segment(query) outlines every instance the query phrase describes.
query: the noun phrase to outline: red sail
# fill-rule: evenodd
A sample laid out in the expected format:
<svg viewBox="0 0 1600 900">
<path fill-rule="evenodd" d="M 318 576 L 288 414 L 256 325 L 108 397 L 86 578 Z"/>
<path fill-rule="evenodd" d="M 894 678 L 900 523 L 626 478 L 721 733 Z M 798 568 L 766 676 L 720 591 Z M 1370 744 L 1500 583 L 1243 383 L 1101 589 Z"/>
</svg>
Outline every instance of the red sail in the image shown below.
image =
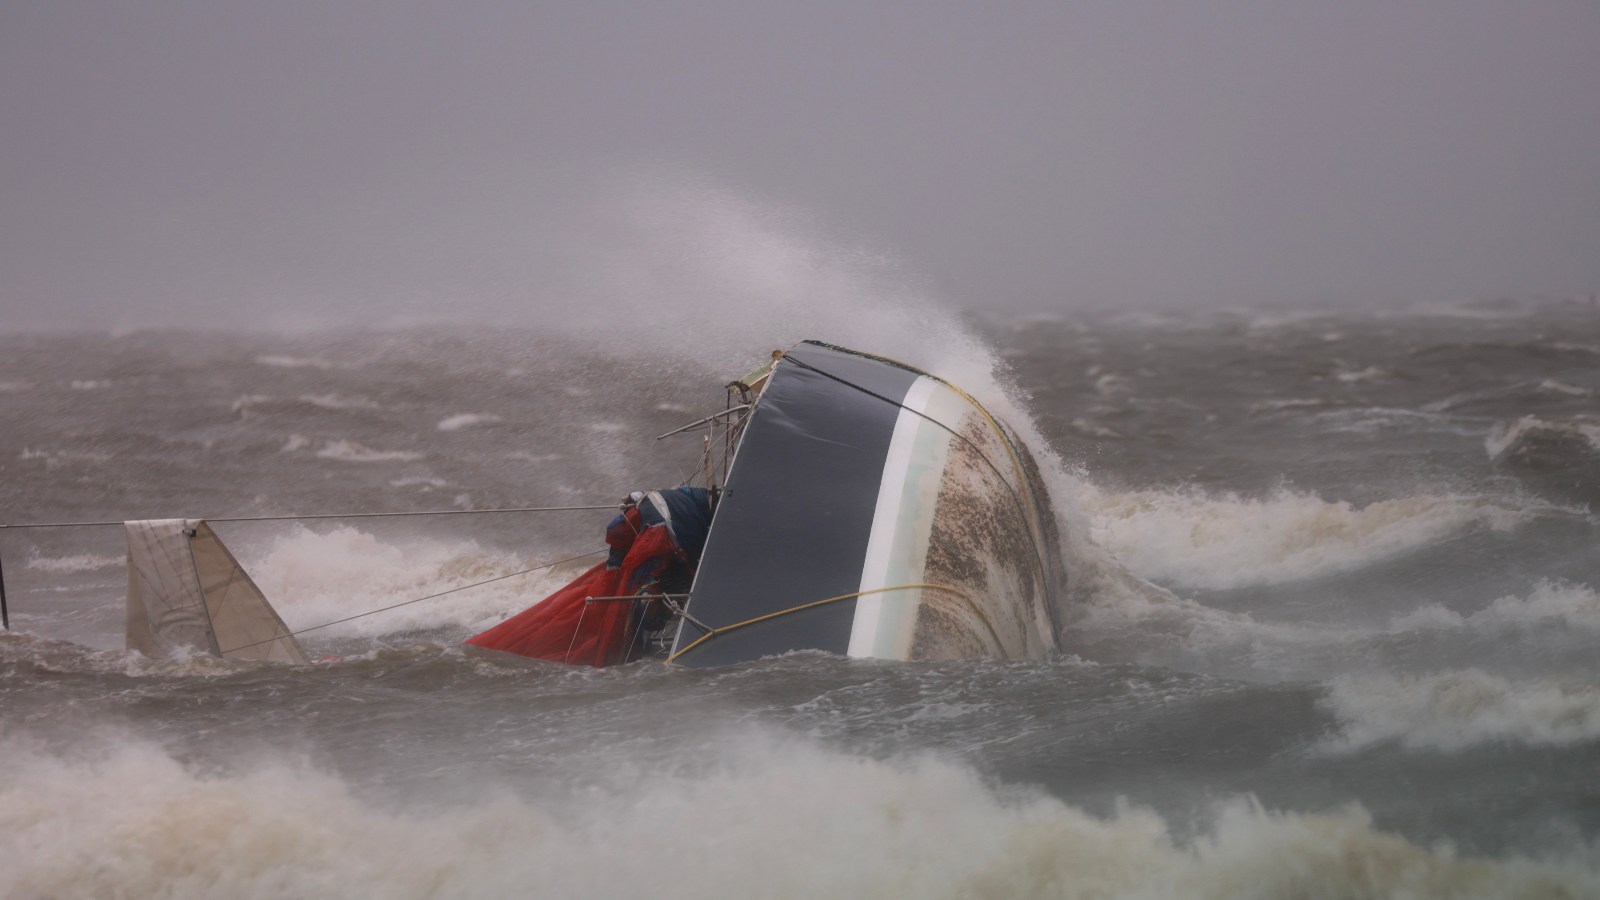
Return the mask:
<svg viewBox="0 0 1600 900">
<path fill-rule="evenodd" d="M 594 604 L 585 603 L 588 597 L 614 595 L 623 570 L 607 569 L 603 563 L 593 567 L 541 602 L 498 625 L 468 639 L 465 643 L 534 658 L 598 666 L 605 666 L 620 661 L 631 604 L 614 602 Z"/>
<path fill-rule="evenodd" d="M 632 638 L 630 623 L 637 627 L 633 602 L 586 603 L 588 598 L 630 595 L 652 589 L 654 577 L 678 554 L 667 526 L 659 525 L 645 529 L 638 537 L 627 541 L 627 553 L 618 569 L 608 569 L 605 564 L 596 565 L 541 602 L 498 625 L 468 639 L 465 643 L 539 659 L 602 667 L 625 662 Z"/>
</svg>

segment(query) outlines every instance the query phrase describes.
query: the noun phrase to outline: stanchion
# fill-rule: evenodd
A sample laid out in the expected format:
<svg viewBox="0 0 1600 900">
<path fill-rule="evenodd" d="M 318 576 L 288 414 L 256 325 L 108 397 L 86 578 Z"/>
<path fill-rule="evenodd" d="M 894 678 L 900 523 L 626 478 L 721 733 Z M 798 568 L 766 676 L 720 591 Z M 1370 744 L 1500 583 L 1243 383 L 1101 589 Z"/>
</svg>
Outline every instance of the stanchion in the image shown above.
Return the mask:
<svg viewBox="0 0 1600 900">
<path fill-rule="evenodd" d="M 0 561 L 0 627 L 7 631 L 10 631 L 9 618 L 4 582 L 3 561 Z"/>
</svg>

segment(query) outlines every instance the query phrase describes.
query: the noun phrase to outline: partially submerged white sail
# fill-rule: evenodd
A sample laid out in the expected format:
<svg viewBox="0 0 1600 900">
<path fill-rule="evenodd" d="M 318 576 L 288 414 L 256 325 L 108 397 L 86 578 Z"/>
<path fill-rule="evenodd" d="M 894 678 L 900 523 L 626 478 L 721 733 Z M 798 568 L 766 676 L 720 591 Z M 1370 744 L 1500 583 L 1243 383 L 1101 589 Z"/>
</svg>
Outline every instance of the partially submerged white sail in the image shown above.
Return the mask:
<svg viewBox="0 0 1600 900">
<path fill-rule="evenodd" d="M 208 524 L 198 519 L 166 519 L 124 522 L 128 550 L 127 647 L 152 656 L 165 656 L 184 646 L 225 658 L 306 663 L 306 656 L 266 598 Z"/>
</svg>

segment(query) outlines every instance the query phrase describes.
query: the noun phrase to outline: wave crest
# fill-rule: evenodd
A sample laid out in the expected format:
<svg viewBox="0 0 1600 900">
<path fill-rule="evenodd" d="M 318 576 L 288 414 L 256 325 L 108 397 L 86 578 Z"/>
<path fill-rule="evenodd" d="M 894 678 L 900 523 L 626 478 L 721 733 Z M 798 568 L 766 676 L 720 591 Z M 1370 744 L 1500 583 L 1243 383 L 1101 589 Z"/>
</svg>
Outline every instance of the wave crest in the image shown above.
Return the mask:
<svg viewBox="0 0 1600 900">
<path fill-rule="evenodd" d="M 1415 496 L 1357 506 L 1346 501 L 1327 501 L 1314 494 L 1283 489 L 1261 499 L 1230 493 L 1216 494 L 1191 489 L 1176 491 L 1099 492 L 1086 496 L 1094 539 L 1144 578 L 1204 589 L 1229 589 L 1312 578 L 1350 570 L 1427 546 L 1476 525 L 1507 531 L 1524 523 L 1536 512 L 1481 497 L 1447 496 Z"/>
<path fill-rule="evenodd" d="M 493 553 L 472 542 L 445 542 L 418 539 L 404 544 L 388 542 L 357 528 L 345 526 L 321 533 L 299 525 L 246 563 L 247 570 L 293 631 L 537 566 L 546 560 Z M 405 631 L 434 631 L 445 628 L 461 632 L 461 636 L 492 625 L 538 601 L 571 576 L 565 567 L 536 572 L 345 623 L 317 633 L 321 636 L 377 636 Z"/>
<path fill-rule="evenodd" d="M 1493 743 L 1553 746 L 1567 746 L 1600 740 L 1600 684 L 1536 680 L 1514 681 L 1473 669 L 1418 676 L 1355 675 L 1333 678 L 1324 703 L 1342 723 L 1337 748 L 1356 749 L 1392 741 L 1413 749 L 1457 750 Z"/>
<path fill-rule="evenodd" d="M 1566 582 L 1545 580 L 1538 583 L 1525 599 L 1511 594 L 1498 598 L 1486 608 L 1464 616 L 1439 604 L 1431 604 L 1395 620 L 1390 627 L 1395 632 L 1424 629 L 1475 628 L 1505 630 L 1547 624 L 1593 629 L 1600 628 L 1600 596 L 1591 588 Z"/>
<path fill-rule="evenodd" d="M 1247 799 L 1226 803 L 1214 813 L 1209 834 L 1187 843 L 1175 840 L 1161 816 L 1136 808 L 1099 818 L 1031 790 L 994 788 L 969 769 L 929 759 L 879 761 L 803 747 L 741 746 L 700 774 L 660 774 L 623 792 L 590 791 L 577 803 L 532 799 L 498 788 L 493 797 L 432 810 L 393 809 L 362 798 L 343 779 L 290 759 L 221 773 L 184 765 L 146 741 L 124 741 L 78 758 L 60 758 L 25 747 L 6 748 L 15 775 L 0 791 L 0 856 L 18 896 L 293 897 L 355 892 L 379 896 L 703 897 L 710 893 L 732 896 L 1195 898 L 1314 896 L 1590 896 L 1600 889 L 1600 873 L 1587 864 L 1461 858 L 1446 845 L 1427 848 L 1376 828 L 1358 806 L 1324 814 L 1272 812 Z"/>
</svg>

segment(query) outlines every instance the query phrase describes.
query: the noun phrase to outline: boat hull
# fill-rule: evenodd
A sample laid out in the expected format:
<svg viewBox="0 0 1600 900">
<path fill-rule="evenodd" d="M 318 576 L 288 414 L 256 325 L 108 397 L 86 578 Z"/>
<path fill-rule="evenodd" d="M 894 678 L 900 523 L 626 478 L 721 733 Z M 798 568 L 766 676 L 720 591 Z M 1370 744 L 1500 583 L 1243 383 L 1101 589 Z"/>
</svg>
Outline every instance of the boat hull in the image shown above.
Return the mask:
<svg viewBox="0 0 1600 900">
<path fill-rule="evenodd" d="M 1063 584 L 1055 521 L 1032 459 L 1013 433 L 959 389 L 933 376 L 888 360 L 807 341 L 779 359 L 756 406 L 746 419 L 673 653 L 674 663 L 717 666 L 797 650 L 818 650 L 853 656 L 906 660 L 984 657 L 1034 658 L 1056 649 L 1055 600 Z"/>
</svg>

